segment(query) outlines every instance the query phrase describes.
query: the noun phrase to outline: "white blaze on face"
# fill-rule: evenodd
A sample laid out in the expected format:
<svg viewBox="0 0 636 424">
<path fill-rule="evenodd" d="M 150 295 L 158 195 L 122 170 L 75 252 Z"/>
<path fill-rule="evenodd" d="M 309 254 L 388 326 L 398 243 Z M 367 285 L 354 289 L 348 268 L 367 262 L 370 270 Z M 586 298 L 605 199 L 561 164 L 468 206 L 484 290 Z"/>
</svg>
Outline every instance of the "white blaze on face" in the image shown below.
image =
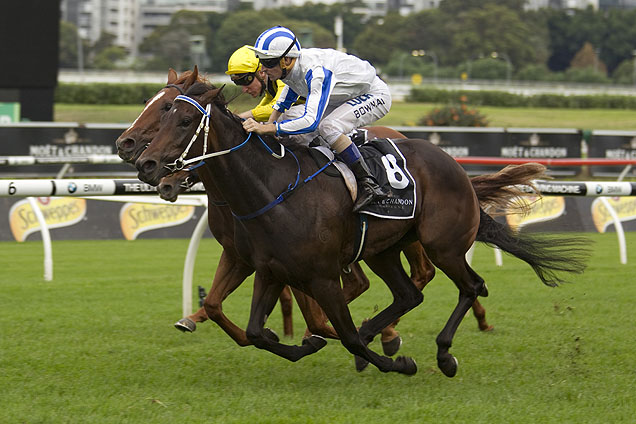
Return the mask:
<svg viewBox="0 0 636 424">
<path fill-rule="evenodd" d="M 133 127 L 134 127 L 136 123 L 138 120 L 153 103 L 159 99 L 164 95 L 165 95 L 165 91 L 162 90 L 162 91 L 149 101 L 147 103 L 143 111 L 142 112 L 135 120 L 128 129 L 129 130 Z"/>
</svg>

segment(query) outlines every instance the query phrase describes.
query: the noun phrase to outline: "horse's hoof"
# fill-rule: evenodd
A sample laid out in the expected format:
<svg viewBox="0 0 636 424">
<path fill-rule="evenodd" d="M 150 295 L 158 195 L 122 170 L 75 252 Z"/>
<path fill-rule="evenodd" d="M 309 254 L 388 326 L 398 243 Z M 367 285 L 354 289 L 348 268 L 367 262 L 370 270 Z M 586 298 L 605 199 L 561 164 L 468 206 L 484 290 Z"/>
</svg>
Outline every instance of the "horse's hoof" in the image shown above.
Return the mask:
<svg viewBox="0 0 636 424">
<path fill-rule="evenodd" d="M 369 361 L 359 356 L 355 355 L 354 354 L 355 367 L 358 372 L 362 372 L 369 365 Z"/>
<path fill-rule="evenodd" d="M 302 345 L 310 345 L 314 349 L 314 353 L 321 349 L 327 345 L 327 340 L 324 338 L 320 336 L 314 335 L 311 336 L 302 340 Z"/>
<path fill-rule="evenodd" d="M 482 326 L 479 327 L 480 331 L 485 332 L 489 332 L 493 330 L 495 328 L 491 325 L 486 325 L 482 327 Z"/>
<path fill-rule="evenodd" d="M 386 342 L 382 342 L 382 346 L 384 354 L 387 356 L 392 356 L 396 354 L 400 348 L 402 343 L 402 340 L 400 336 L 396 337 L 390 341 Z"/>
<path fill-rule="evenodd" d="M 269 328 L 264 328 L 263 331 L 265 338 L 276 343 L 278 343 L 280 340 L 278 336 L 274 331 Z"/>
<path fill-rule="evenodd" d="M 407 375 L 412 375 L 416 374 L 417 370 L 417 366 L 415 360 L 409 357 L 404 356 L 400 356 L 395 359 L 393 367 L 393 371 L 395 371 Z"/>
<path fill-rule="evenodd" d="M 175 328 L 185 333 L 186 332 L 194 332 L 196 329 L 196 323 L 190 319 L 186 317 L 187 318 L 183 318 L 176 323 L 174 324 Z"/>
<path fill-rule="evenodd" d="M 458 366 L 458 362 L 456 358 L 452 355 L 448 355 L 445 359 L 438 359 L 438 366 L 443 373 L 448 377 L 454 377 L 456 374 Z"/>
</svg>

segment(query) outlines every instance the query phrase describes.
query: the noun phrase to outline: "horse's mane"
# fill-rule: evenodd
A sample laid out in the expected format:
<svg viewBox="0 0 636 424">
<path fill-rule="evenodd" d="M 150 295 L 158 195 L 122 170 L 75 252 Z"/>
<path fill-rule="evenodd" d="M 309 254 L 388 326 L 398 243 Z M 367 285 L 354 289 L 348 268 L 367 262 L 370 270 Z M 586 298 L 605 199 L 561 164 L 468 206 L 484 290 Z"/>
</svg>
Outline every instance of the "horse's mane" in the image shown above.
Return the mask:
<svg viewBox="0 0 636 424">
<path fill-rule="evenodd" d="M 212 100 L 213 105 L 215 105 L 221 112 L 234 121 L 239 124 L 243 121 L 237 116 L 230 111 L 227 107 L 228 101 L 227 103 L 223 95 L 222 90 L 222 86 L 217 95 Z M 199 96 L 211 90 L 217 89 L 217 87 L 205 80 L 201 81 L 197 81 L 191 86 L 187 89 L 185 94 L 188 96 Z"/>
</svg>

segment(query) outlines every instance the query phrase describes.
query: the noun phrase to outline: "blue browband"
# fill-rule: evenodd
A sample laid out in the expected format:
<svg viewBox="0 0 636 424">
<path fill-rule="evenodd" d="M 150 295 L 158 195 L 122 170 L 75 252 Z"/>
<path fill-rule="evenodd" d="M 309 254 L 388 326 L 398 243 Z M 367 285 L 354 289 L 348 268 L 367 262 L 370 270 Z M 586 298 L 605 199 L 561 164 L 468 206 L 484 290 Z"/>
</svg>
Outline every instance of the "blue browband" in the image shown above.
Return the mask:
<svg viewBox="0 0 636 424">
<path fill-rule="evenodd" d="M 185 102 L 189 103 L 199 110 L 204 116 L 208 117 L 210 116 L 206 110 L 195 100 L 185 95 L 179 95 L 175 97 L 175 101 L 178 100 L 187 101 Z"/>
</svg>

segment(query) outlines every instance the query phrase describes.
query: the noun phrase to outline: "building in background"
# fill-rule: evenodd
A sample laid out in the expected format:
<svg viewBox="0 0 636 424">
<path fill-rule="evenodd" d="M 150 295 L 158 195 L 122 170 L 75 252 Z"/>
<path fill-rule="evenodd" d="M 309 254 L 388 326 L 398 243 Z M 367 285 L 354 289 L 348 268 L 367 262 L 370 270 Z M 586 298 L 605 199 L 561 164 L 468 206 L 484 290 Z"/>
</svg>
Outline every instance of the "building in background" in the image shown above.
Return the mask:
<svg viewBox="0 0 636 424">
<path fill-rule="evenodd" d="M 80 37 L 94 44 L 104 32 L 115 36 L 115 44 L 125 48 L 132 56 L 136 55 L 137 46 L 141 40 L 137 37 L 137 29 L 139 18 L 139 8 L 141 0 L 62 0 L 61 7 L 62 19 L 72 23 L 77 26 Z"/>
<path fill-rule="evenodd" d="M 600 10 L 603 10 L 612 8 L 625 9 L 632 9 L 636 8 L 636 0 L 598 0 Z"/>
<path fill-rule="evenodd" d="M 180 10 L 189 10 L 207 12 L 225 13 L 236 8 L 240 4 L 251 5 L 256 10 L 295 6 L 302 6 L 308 0 L 61 0 L 62 19 L 76 25 L 82 38 L 94 44 L 104 32 L 115 35 L 115 44 L 124 47 L 132 57 L 137 57 L 137 46 L 159 26 L 168 25 L 173 14 Z M 441 0 L 362 0 L 362 5 L 354 10 L 367 18 L 382 16 L 391 11 L 396 11 L 403 15 L 439 7 Z M 636 7 L 636 0 L 527 0 L 524 7 L 529 11 L 547 7 L 567 9 L 584 9 L 591 6 L 595 9 L 619 8 L 628 9 Z M 313 0 L 314 3 L 333 4 L 344 0 Z"/>
</svg>

